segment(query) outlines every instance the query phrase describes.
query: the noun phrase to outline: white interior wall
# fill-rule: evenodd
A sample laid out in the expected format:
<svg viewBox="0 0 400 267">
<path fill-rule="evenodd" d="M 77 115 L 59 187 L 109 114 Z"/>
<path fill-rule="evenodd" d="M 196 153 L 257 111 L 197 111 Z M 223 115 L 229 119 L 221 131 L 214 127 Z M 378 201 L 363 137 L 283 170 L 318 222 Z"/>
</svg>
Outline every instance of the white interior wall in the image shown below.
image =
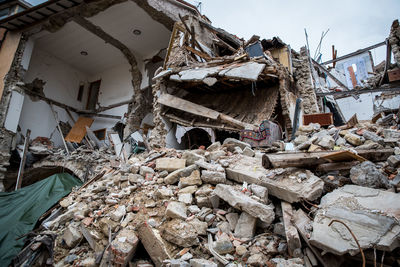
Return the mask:
<svg viewBox="0 0 400 267">
<path fill-rule="evenodd" d="M 369 120 L 373 118 L 374 112 L 374 102 L 375 96 L 381 95 L 381 93 L 377 93 L 368 93 L 359 95 L 359 99 L 355 99 L 354 97 L 349 97 L 338 99 L 336 100 L 344 116 L 346 121 L 350 119 L 356 113 L 359 120 Z M 391 109 L 395 109 L 399 107 L 400 101 L 400 97 L 399 95 L 389 99 L 383 101 L 382 106 Z"/>
<path fill-rule="evenodd" d="M 100 106 L 106 106 L 127 100 L 132 98 L 134 93 L 132 86 L 132 78 L 129 64 L 125 62 L 101 72 L 93 75 L 89 75 L 81 71 L 62 60 L 41 49 L 39 45 L 34 48 L 34 42 L 30 42 L 24 57 L 24 67 L 28 68 L 24 81 L 29 83 L 38 78 L 46 82 L 44 89 L 45 96 L 78 109 L 85 109 L 89 92 L 89 88 L 90 82 L 101 80 L 98 99 Z M 31 139 L 38 137 L 36 136 L 50 137 L 56 146 L 62 146 L 62 139 L 56 129 L 56 122 L 49 106 L 45 101 L 34 101 L 29 97 L 25 97 L 19 121 L 23 134 L 27 129 L 31 129 Z M 95 130 L 113 127 L 119 120 L 113 119 L 95 117 L 95 120 L 90 129 Z M 138 56 L 137 58 L 139 70 L 142 72 L 142 81 L 141 88 L 146 88 L 149 84 L 149 75 L 152 75 L 152 69 L 148 70 L 144 67 L 151 67 L 152 64 L 145 66 L 143 59 Z M 124 105 L 101 113 L 122 116 L 128 111 L 128 105 Z M 72 126 L 73 124 L 65 110 L 54 106 L 60 121 L 68 121 Z M 82 82 L 85 86 L 82 101 L 77 100 L 79 87 Z M 79 116 L 73 113 L 75 121 Z"/>
<path fill-rule="evenodd" d="M 86 81 L 86 76 L 83 72 L 79 71 L 57 58 L 39 49 L 35 48 L 33 51 L 29 66 L 25 76 L 25 82 L 30 84 L 36 77 L 45 81 L 44 92 L 45 96 L 65 104 L 79 109 L 83 109 L 84 103 L 77 101 L 77 97 L 80 83 Z M 53 131 L 52 140 L 56 146 L 61 146 L 62 142 L 61 135 L 57 132 L 53 132 L 56 128 L 56 122 L 49 106 L 46 102 L 40 100 L 36 101 L 32 101 L 31 97 L 25 96 L 19 123 L 23 134 L 25 134 L 27 129 L 31 129 L 31 138 L 33 139 L 39 136 L 45 137 L 49 137 Z M 63 109 L 53 106 L 58 115 L 58 119 L 65 122 L 69 120 L 67 113 Z"/>
<path fill-rule="evenodd" d="M 130 71 L 130 65 L 127 63 L 123 63 L 123 64 L 113 67 L 107 70 L 92 76 L 89 78 L 89 82 L 93 82 L 101 79 L 100 89 L 98 99 L 99 104 L 103 107 L 107 106 L 127 100 L 132 98 L 134 93 L 132 86 L 132 77 Z M 96 130 L 104 128 L 110 128 L 114 126 L 119 120 L 114 119 L 95 117 L 95 120 L 91 128 L 92 130 Z M 122 117 L 128 109 L 128 105 L 125 105 L 118 107 L 102 112 L 102 114 L 116 115 Z"/>
</svg>

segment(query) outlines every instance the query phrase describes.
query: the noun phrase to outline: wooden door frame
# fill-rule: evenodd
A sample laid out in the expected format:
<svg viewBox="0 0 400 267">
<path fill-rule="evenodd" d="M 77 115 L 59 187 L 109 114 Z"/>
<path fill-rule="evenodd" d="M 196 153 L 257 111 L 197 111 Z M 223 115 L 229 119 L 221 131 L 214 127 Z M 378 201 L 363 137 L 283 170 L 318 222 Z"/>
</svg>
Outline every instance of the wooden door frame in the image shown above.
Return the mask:
<svg viewBox="0 0 400 267">
<path fill-rule="evenodd" d="M 87 97 L 86 109 L 89 110 L 89 107 L 88 107 L 90 99 L 92 95 L 92 88 L 93 84 L 99 83 L 99 89 L 97 93 L 96 99 L 98 100 L 98 96 L 100 91 L 101 79 L 97 80 L 92 82 L 90 82 L 89 86 L 88 99 Z"/>
</svg>

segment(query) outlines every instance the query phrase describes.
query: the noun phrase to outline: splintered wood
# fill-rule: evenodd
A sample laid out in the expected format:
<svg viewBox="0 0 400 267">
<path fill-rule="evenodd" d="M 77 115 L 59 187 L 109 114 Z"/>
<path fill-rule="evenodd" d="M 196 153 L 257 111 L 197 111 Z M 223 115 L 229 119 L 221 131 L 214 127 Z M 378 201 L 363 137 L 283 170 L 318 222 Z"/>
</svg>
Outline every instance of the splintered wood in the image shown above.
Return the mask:
<svg viewBox="0 0 400 267">
<path fill-rule="evenodd" d="M 82 141 L 86 134 L 86 126 L 89 127 L 91 126 L 94 120 L 95 119 L 84 117 L 79 117 L 77 121 L 72 128 L 66 137 L 65 140 L 71 142 L 79 143 Z"/>
</svg>

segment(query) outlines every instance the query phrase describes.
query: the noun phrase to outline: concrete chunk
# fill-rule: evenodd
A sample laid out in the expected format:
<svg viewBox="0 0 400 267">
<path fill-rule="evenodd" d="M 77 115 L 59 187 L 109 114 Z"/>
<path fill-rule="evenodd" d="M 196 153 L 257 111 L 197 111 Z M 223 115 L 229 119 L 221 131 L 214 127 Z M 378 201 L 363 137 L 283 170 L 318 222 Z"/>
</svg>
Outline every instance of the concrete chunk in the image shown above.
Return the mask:
<svg viewBox="0 0 400 267">
<path fill-rule="evenodd" d="M 170 202 L 168 205 L 166 210 L 165 213 L 167 217 L 172 218 L 186 219 L 187 217 L 187 209 L 185 204 L 180 202 Z"/>
<path fill-rule="evenodd" d="M 115 265 L 127 266 L 129 262 L 135 254 L 137 246 L 139 242 L 138 238 L 133 230 L 126 229 L 122 229 L 114 239 L 111 244 L 112 258 L 111 260 L 114 266 Z"/>
<path fill-rule="evenodd" d="M 198 245 L 199 241 L 197 237 L 198 235 L 196 229 L 190 224 L 185 222 L 178 219 L 174 219 L 162 225 L 161 235 L 164 239 L 172 243 L 182 247 L 190 247 L 196 245 Z"/>
<path fill-rule="evenodd" d="M 140 240 L 151 258 L 156 267 L 162 266 L 163 261 L 169 259 L 173 258 L 172 250 L 176 248 L 170 245 L 162 239 L 158 231 L 146 223 L 142 223 L 138 229 L 138 233 Z"/>
<path fill-rule="evenodd" d="M 215 194 L 225 201 L 229 203 L 233 207 L 239 209 L 246 212 L 251 215 L 258 218 L 263 221 L 269 225 L 273 221 L 275 216 L 273 204 L 267 205 L 263 204 L 253 199 L 237 190 L 232 186 L 228 185 L 218 184 L 214 190 Z"/>
<path fill-rule="evenodd" d="M 77 226 L 73 224 L 70 224 L 66 230 L 64 231 L 63 238 L 62 238 L 68 247 L 71 248 L 75 247 L 82 239 L 82 235 Z"/>
<path fill-rule="evenodd" d="M 342 221 L 350 228 L 359 241 L 360 245 L 363 249 L 371 248 L 375 246 L 380 250 L 391 251 L 395 248 L 400 246 L 399 238 L 400 232 L 400 227 L 399 223 L 400 215 L 400 206 L 395 203 L 400 203 L 400 195 L 398 194 L 386 191 L 353 185 L 346 185 L 325 195 L 321 200 L 320 208 L 316 213 L 313 224 L 313 230 L 310 241 L 311 244 L 326 251 L 339 255 L 347 253 L 354 255 L 359 253 L 359 249 L 351 235 L 343 225 L 335 222 L 329 227 L 329 223 L 334 219 Z"/>
<path fill-rule="evenodd" d="M 226 138 L 223 143 L 225 145 L 227 144 L 240 147 L 242 150 L 246 148 L 246 147 L 251 148 L 250 144 L 240 141 L 234 138 Z"/>
<path fill-rule="evenodd" d="M 254 217 L 245 212 L 242 212 L 237 222 L 234 233 L 235 237 L 249 239 L 253 238 L 255 233 L 257 219 Z"/>
<path fill-rule="evenodd" d="M 164 178 L 164 182 L 167 184 L 174 184 L 178 182 L 181 177 L 185 177 L 190 175 L 194 170 L 198 169 L 199 168 L 195 165 L 191 165 L 187 167 L 179 170 L 174 171 Z"/>
<path fill-rule="evenodd" d="M 366 130 L 364 130 L 363 133 L 363 137 L 368 140 L 372 140 L 374 142 L 379 144 L 384 145 L 384 139 L 376 134 L 370 131 Z"/>
<path fill-rule="evenodd" d="M 219 67 L 213 67 L 209 68 L 193 69 L 186 70 L 179 72 L 180 78 L 180 80 L 185 81 L 189 81 L 187 82 L 194 81 L 201 81 L 207 77 L 207 76 L 216 74 L 219 70 Z"/>
<path fill-rule="evenodd" d="M 180 186 L 183 188 L 188 186 L 201 185 L 202 183 L 202 181 L 200 177 L 200 171 L 198 170 L 194 170 L 189 176 L 180 178 Z"/>
<path fill-rule="evenodd" d="M 297 202 L 304 198 L 311 201 L 318 199 L 321 195 L 323 190 L 324 182 L 310 171 L 301 169 L 291 168 L 277 172 L 263 168 L 261 164 L 261 159 L 239 155 L 230 165 L 226 170 L 227 178 L 240 183 L 246 182 L 250 184 L 257 184 L 268 188 L 268 193 L 280 199 L 290 203 Z"/>
<path fill-rule="evenodd" d="M 226 183 L 226 176 L 225 172 L 218 172 L 214 171 L 202 170 L 201 175 L 201 180 L 205 183 L 213 184 Z"/>
<path fill-rule="evenodd" d="M 292 225 L 293 210 L 291 204 L 288 203 L 282 200 L 281 204 L 282 210 L 285 229 L 285 234 L 288 246 L 288 251 L 290 256 L 293 257 L 297 257 L 302 256 L 297 253 L 301 253 L 301 241 L 297 230 L 293 224 Z"/>
<path fill-rule="evenodd" d="M 191 165 L 195 164 L 196 161 L 201 160 L 205 161 L 205 157 L 196 153 L 192 151 L 185 151 L 182 156 L 182 159 L 185 159 L 187 165 Z"/>
<path fill-rule="evenodd" d="M 160 158 L 156 160 L 156 169 L 160 171 L 166 170 L 166 171 L 170 172 L 181 169 L 185 168 L 186 162 L 186 160 L 184 159 L 170 158 Z"/>
<path fill-rule="evenodd" d="M 349 133 L 347 133 L 344 137 L 345 140 L 351 144 L 355 146 L 358 146 L 362 144 L 362 142 L 361 137 L 355 134 Z"/>
<path fill-rule="evenodd" d="M 381 188 L 381 187 L 385 188 L 389 187 L 389 184 L 387 176 L 377 169 L 374 163 L 369 161 L 365 161 L 360 164 L 355 166 L 350 169 L 350 175 L 351 181 L 355 184 L 368 187 L 375 188 Z"/>
</svg>

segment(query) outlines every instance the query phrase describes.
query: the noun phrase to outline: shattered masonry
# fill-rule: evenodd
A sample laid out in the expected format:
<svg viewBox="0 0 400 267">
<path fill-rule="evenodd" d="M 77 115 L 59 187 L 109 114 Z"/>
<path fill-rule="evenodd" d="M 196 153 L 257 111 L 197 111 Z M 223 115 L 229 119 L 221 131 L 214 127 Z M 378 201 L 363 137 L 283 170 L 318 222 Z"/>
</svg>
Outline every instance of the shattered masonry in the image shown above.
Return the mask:
<svg viewBox="0 0 400 267">
<path fill-rule="evenodd" d="M 22 186 L 26 187 L 55 173 L 68 172 L 83 182 L 83 186 L 75 188 L 38 220 L 29 223 L 40 226 L 24 237 L 25 245 L 18 255 L 16 248 L 12 266 L 43 264 L 58 266 L 162 266 L 181 267 L 220 266 L 358 266 L 361 262 L 372 266 L 381 260 L 385 266 L 399 266 L 400 224 L 399 192 L 400 188 L 400 131 L 397 71 L 399 67 L 400 37 L 398 20 L 393 22 L 388 41 L 397 66 L 387 61 L 374 66 L 368 49 L 336 61 L 336 66 L 313 61 L 304 46 L 298 53 L 277 37 L 263 39 L 255 35 L 246 41 L 215 26 L 193 6 L 181 0 L 103 0 L 87 2 L 46 2 L 39 12 L 49 12 L 57 6 L 57 11 L 30 27 L 14 18 L 0 20 L 0 24 L 10 28 L 7 39 L 15 51 L 5 77 L 0 112 L 0 191 L 18 189 L 17 176 L 23 169 Z M 47 45 L 63 40 L 64 36 L 74 36 L 67 43 L 77 47 L 73 52 L 79 63 L 66 62 L 69 50 L 57 55 Z M 20 169 L 26 126 L 32 127 L 33 136 L 28 144 L 27 161 Z M 370 70 L 361 81 L 350 63 L 362 61 Z M 370 110 L 366 104 L 362 113 L 357 114 L 356 103 L 364 104 L 363 95 L 375 93 Z M 101 53 L 94 55 L 99 60 L 110 54 L 114 61 L 86 65 L 97 48 Z M 94 48 L 80 47 L 80 41 L 89 36 L 98 41 Z M 0 262 L 9 265 L 3 257 L 12 248 L 0 240 Z M 360 99 L 352 102 L 351 110 L 341 109 L 341 98 Z M 21 110 L 13 110 L 11 95 L 20 95 Z M 91 99 L 92 88 L 99 80 L 96 98 Z M 62 77 L 75 82 L 63 89 Z M 27 12 L 33 17 L 40 13 L 32 9 Z M 122 14 L 129 14 L 129 22 L 117 23 L 126 18 Z M 299 97 L 303 104 L 296 107 Z M 94 109 L 88 104 L 94 99 Z"/>
</svg>

